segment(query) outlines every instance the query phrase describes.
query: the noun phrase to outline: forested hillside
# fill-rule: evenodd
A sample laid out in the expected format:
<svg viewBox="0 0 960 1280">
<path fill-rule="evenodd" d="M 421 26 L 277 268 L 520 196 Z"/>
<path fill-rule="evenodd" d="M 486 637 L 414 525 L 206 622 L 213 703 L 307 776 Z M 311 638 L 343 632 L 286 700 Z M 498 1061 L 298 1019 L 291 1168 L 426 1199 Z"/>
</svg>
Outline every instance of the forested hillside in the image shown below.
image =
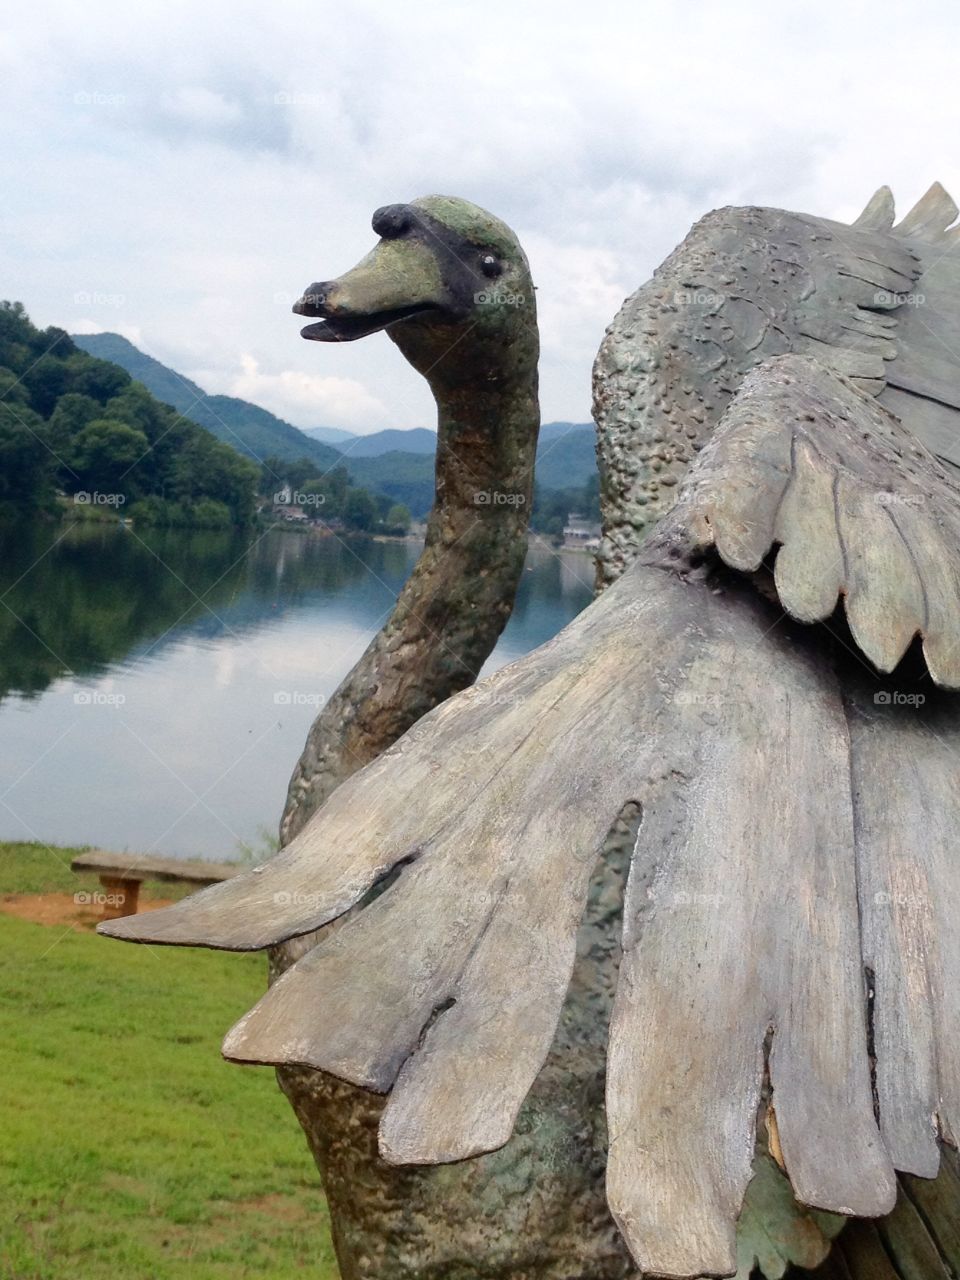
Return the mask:
<svg viewBox="0 0 960 1280">
<path fill-rule="evenodd" d="M 253 516 L 258 470 L 252 463 L 153 395 L 120 367 L 80 350 L 62 329 L 37 330 L 20 302 L 0 302 L 0 502 L 26 508 L 52 506 L 58 489 L 81 505 L 113 507 L 154 521 L 219 527 L 248 522 Z"/>
<path fill-rule="evenodd" d="M 117 364 L 142 383 L 156 396 L 196 422 L 217 438 L 258 461 L 270 456 L 291 460 L 306 458 L 313 462 L 318 473 L 341 462 L 338 450 L 315 439 L 261 407 L 244 400 L 224 395 L 208 395 L 194 382 L 141 351 L 121 335 L 112 332 L 89 335 L 76 335 L 73 340 L 77 346 L 90 354 Z"/>
<path fill-rule="evenodd" d="M 84 350 L 117 363 L 164 401 L 169 402 L 223 440 L 257 460 L 278 459 L 299 465 L 310 461 L 312 474 L 320 477 L 339 465 L 346 465 L 352 483 L 408 507 L 415 517 L 425 516 L 432 504 L 435 490 L 434 457 L 437 434 L 424 428 L 388 429 L 365 436 L 355 436 L 324 444 L 318 436 L 337 436 L 335 428 L 299 429 L 257 405 L 234 397 L 206 394 L 196 383 L 144 353 L 119 334 L 76 335 L 74 342 Z M 537 490 L 570 494 L 594 483 L 596 476 L 594 425 L 557 422 L 542 425 L 537 455 Z"/>
</svg>

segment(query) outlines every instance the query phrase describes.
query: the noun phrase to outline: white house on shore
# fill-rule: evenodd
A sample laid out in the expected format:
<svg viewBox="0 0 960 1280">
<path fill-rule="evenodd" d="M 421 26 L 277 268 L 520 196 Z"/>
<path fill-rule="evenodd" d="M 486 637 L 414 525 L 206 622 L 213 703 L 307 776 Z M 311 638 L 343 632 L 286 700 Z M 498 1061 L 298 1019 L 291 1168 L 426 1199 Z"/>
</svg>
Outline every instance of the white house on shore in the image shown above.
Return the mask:
<svg viewBox="0 0 960 1280">
<path fill-rule="evenodd" d="M 563 531 L 563 544 L 565 548 L 583 549 L 590 550 L 598 548 L 600 544 L 600 525 L 577 513 L 569 513 Z"/>
</svg>

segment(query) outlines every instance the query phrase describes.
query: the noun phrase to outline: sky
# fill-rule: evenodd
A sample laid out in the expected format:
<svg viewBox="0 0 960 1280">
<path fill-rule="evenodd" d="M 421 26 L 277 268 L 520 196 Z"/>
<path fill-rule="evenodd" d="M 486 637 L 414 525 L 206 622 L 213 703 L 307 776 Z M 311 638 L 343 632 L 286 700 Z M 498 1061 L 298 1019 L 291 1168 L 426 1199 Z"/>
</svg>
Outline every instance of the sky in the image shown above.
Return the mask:
<svg viewBox="0 0 960 1280">
<path fill-rule="evenodd" d="M 361 433 L 435 424 L 430 392 L 383 333 L 345 346 L 303 342 L 290 306 L 308 283 L 341 274 L 374 244 L 369 216 L 379 206 L 432 193 L 463 196 L 491 210 L 515 228 L 531 260 L 541 324 L 543 420 L 589 421 L 591 364 L 607 323 L 701 215 L 723 204 L 761 204 L 852 220 L 879 184 L 890 183 L 902 213 L 938 178 L 960 199 L 959 114 L 954 99 L 960 12 L 952 3 L 777 3 L 766 0 L 566 3 L 562 0 L 359 0 L 232 0 L 59 3 L 17 5 L 0 30 L 3 183 L 0 187 L 0 296 L 23 300 L 34 322 L 79 332 L 116 331 L 212 392 L 249 398 L 301 427 L 334 426 Z"/>
</svg>

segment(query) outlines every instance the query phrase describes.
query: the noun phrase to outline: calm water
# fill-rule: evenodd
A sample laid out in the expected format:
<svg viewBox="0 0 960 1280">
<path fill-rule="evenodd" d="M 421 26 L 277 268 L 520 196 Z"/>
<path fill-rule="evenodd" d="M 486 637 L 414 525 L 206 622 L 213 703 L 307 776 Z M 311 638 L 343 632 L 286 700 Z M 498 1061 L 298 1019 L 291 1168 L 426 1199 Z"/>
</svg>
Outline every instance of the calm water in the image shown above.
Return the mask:
<svg viewBox="0 0 960 1280">
<path fill-rule="evenodd" d="M 276 532 L 240 539 L 228 534 L 23 525 L 0 532 L 0 836 L 184 856 L 231 857 L 276 829 L 289 778 L 319 704 L 333 691 L 385 619 L 420 550 L 412 545 L 353 542 Z M 592 566 L 587 556 L 531 548 L 515 612 L 485 670 L 492 671 L 550 638 L 590 601 Z"/>
</svg>

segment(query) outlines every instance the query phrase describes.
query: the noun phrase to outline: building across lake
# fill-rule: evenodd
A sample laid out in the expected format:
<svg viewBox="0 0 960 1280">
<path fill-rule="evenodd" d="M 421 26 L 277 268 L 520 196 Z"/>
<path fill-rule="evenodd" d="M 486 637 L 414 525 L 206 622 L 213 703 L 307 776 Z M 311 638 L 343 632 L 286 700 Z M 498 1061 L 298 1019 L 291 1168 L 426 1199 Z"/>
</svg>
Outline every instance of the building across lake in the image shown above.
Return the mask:
<svg viewBox="0 0 960 1280">
<path fill-rule="evenodd" d="M 600 524 L 577 513 L 569 513 L 563 531 L 563 544 L 565 548 L 592 550 L 600 547 Z"/>
</svg>

